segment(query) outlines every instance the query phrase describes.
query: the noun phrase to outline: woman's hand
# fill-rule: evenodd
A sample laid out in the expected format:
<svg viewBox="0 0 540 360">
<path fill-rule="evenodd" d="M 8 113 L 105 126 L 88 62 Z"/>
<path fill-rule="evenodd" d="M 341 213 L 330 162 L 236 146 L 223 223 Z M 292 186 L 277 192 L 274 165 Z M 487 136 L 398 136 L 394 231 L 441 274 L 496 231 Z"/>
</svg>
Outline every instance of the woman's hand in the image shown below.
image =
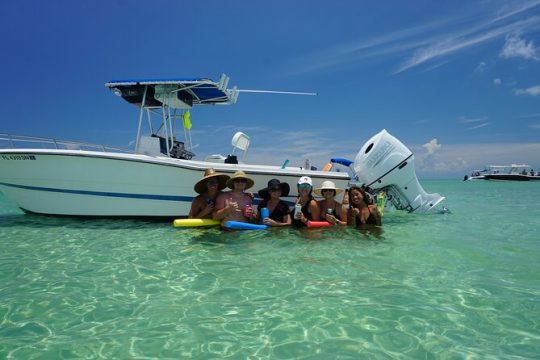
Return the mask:
<svg viewBox="0 0 540 360">
<path fill-rule="evenodd" d="M 204 209 L 206 213 L 211 213 L 213 210 L 215 206 L 214 202 L 211 202 L 207 203 Z"/>
<path fill-rule="evenodd" d="M 229 201 L 227 198 L 225 201 L 225 207 L 229 213 L 233 211 L 237 211 L 238 209 L 238 203 L 233 201 Z"/>
<path fill-rule="evenodd" d="M 328 214 L 325 214 L 325 219 L 330 223 L 334 224 L 334 225 L 338 223 L 338 221 L 336 217 L 332 215 Z"/>
<path fill-rule="evenodd" d="M 263 223 L 269 226 L 275 226 L 279 224 L 274 220 L 270 218 L 265 218 L 263 221 Z"/>
</svg>

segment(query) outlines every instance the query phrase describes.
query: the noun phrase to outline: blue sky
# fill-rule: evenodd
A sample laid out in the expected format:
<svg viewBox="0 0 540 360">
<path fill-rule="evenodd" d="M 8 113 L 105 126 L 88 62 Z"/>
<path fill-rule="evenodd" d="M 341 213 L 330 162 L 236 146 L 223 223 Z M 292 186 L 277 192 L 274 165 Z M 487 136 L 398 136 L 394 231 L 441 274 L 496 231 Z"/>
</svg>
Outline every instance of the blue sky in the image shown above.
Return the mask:
<svg viewBox="0 0 540 360">
<path fill-rule="evenodd" d="M 1 95 L 0 132 L 127 146 L 136 134 L 137 111 L 104 88 L 104 83 L 113 79 L 208 77 L 217 80 L 225 72 L 239 88 L 318 92 L 318 96 L 241 94 L 236 106 L 201 108 L 192 110 L 193 138 L 200 159 L 209 154 L 231 152 L 230 139 L 237 130 L 249 134 L 252 142 L 246 161 L 279 164 L 286 158 L 293 165 L 301 165 L 306 157 L 321 168 L 331 157 L 353 158 L 365 141 L 384 128 L 413 150 L 417 159 L 417 172 L 421 178 L 453 178 L 489 164 L 528 163 L 540 171 L 540 1 L 300 1 L 116 1 L 4 1 L 0 15 L 0 30 L 3 35 L 0 69 L 4 85 Z"/>
</svg>

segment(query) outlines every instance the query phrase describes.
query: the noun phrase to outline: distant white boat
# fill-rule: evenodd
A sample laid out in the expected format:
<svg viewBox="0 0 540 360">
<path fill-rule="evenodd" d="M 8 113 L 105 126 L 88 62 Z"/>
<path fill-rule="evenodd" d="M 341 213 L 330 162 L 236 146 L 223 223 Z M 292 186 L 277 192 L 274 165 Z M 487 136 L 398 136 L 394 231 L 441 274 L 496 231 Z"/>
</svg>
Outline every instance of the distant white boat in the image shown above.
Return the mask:
<svg viewBox="0 0 540 360">
<path fill-rule="evenodd" d="M 97 145 L 23 136 L 0 134 L 0 155 L 0 190 L 23 211 L 31 213 L 72 216 L 127 217 L 183 217 L 188 215 L 190 204 L 196 194 L 192 186 L 203 176 L 205 169 L 211 167 L 220 172 L 232 175 L 237 170 L 242 170 L 255 181 L 254 191 L 265 187 L 272 177 L 290 184 L 289 202 L 297 196 L 296 183 L 299 177 L 306 175 L 311 177 L 316 188 L 325 180 L 332 180 L 337 187 L 346 188 L 350 182 L 360 180 L 356 170 L 366 171 L 369 175 L 363 183 L 372 189 L 389 191 L 395 208 L 419 212 L 428 212 L 444 198 L 437 194 L 425 194 L 414 173 L 413 155 L 406 147 L 384 130 L 371 139 L 369 149 L 365 144 L 355 162 L 345 172 L 313 170 L 309 168 L 286 166 L 245 164 L 238 156 L 246 153 L 250 144 L 250 137 L 240 131 L 233 136 L 231 153 L 227 156 L 218 153 L 196 161 L 191 144 L 191 132 L 190 111 L 194 106 L 235 104 L 241 90 L 226 88 L 230 78 L 223 75 L 218 83 L 206 78 L 189 79 L 112 81 L 104 85 L 123 99 L 139 108 L 138 129 L 134 152 Z M 183 133 L 184 141 L 177 140 L 178 133 Z M 183 130 L 177 131 L 177 125 Z"/>
<path fill-rule="evenodd" d="M 482 170 L 474 170 L 471 174 L 471 176 L 466 175 L 463 180 L 490 180 L 513 181 L 523 181 L 540 180 L 540 173 L 535 173 L 532 167 L 526 164 L 514 164 L 510 165 L 492 165 L 486 166 L 486 168 Z"/>
</svg>

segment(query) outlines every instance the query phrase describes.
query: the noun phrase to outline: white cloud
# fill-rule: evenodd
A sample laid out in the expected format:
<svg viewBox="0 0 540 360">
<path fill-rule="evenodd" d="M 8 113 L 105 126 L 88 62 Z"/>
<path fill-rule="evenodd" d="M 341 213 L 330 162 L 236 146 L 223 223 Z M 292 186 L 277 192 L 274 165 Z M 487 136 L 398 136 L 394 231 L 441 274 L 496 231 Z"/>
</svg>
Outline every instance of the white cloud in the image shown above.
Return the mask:
<svg viewBox="0 0 540 360">
<path fill-rule="evenodd" d="M 427 143 L 422 145 L 422 147 L 423 147 L 427 150 L 428 154 L 432 154 L 441 149 L 442 147 L 442 145 L 438 143 L 438 142 L 436 138 L 434 138 Z"/>
<path fill-rule="evenodd" d="M 521 118 L 535 118 L 539 117 L 540 119 L 540 113 L 533 113 L 529 114 L 521 116 Z"/>
<path fill-rule="evenodd" d="M 531 124 L 530 127 L 534 129 L 540 129 L 540 123 L 534 123 L 536 124 Z"/>
<path fill-rule="evenodd" d="M 510 2 L 505 2 L 499 11 L 499 16 L 493 20 L 495 22 L 512 16 L 526 11 L 539 5 L 540 4 L 540 0 L 527 0 L 519 2 L 518 1 Z"/>
<path fill-rule="evenodd" d="M 484 62 L 480 62 L 476 68 L 475 68 L 474 72 L 477 73 L 483 73 L 486 67 L 486 63 Z"/>
<path fill-rule="evenodd" d="M 502 84 L 502 80 L 500 78 L 496 78 L 493 80 L 493 84 L 496 86 L 498 86 Z"/>
<path fill-rule="evenodd" d="M 448 56 L 471 47 L 477 46 L 508 34 L 515 33 L 529 27 L 538 27 L 538 17 L 532 17 L 525 20 L 518 21 L 497 27 L 492 23 L 482 24 L 474 28 L 469 28 L 460 33 L 459 32 L 446 34 L 444 38 L 432 39 L 427 47 L 417 49 L 411 57 L 407 61 L 403 62 L 401 66 L 395 73 L 399 73 L 439 57 Z"/>
<path fill-rule="evenodd" d="M 539 60 L 537 53 L 537 49 L 534 45 L 532 40 L 527 43 L 526 40 L 522 39 L 516 35 L 509 35 L 506 37 L 506 41 L 499 55 L 500 57 L 505 58 L 522 58 L 526 59 Z"/>
<path fill-rule="evenodd" d="M 535 85 L 537 86 L 533 86 L 526 89 L 515 89 L 514 92 L 517 95 L 527 95 L 536 96 L 540 95 L 540 85 Z"/>
<path fill-rule="evenodd" d="M 294 60 L 292 65 L 293 69 L 288 72 L 296 75 L 324 70 L 342 70 L 356 66 L 361 62 L 370 59 L 381 59 L 394 61 L 398 58 L 404 59 L 394 72 L 396 74 L 437 59 L 439 62 L 423 70 L 430 71 L 448 63 L 449 56 L 500 38 L 510 39 L 510 34 L 526 33 L 534 31 L 540 28 L 540 17 L 529 10 L 540 5 L 540 0 L 522 2 L 496 3 L 497 8 L 491 7 L 470 5 L 458 16 L 451 16 L 439 19 L 431 23 L 401 29 L 397 31 L 368 38 L 363 38 L 359 41 L 347 42 L 321 49 L 313 53 Z M 477 67 L 475 71 L 482 72 L 487 65 L 482 62 Z M 533 46 L 532 42 L 525 43 L 525 48 Z"/>
<path fill-rule="evenodd" d="M 469 130 L 478 129 L 489 125 L 489 122 L 487 122 L 477 125 L 467 128 L 467 130 Z"/>
<path fill-rule="evenodd" d="M 466 130 L 471 130 L 481 128 L 486 126 L 490 123 L 485 121 L 489 118 L 486 116 L 484 116 L 476 118 L 469 118 L 465 116 L 461 116 L 459 117 L 458 118 L 459 122 L 466 124 L 469 124 L 482 122 L 483 123 L 479 124 L 466 128 Z"/>
<path fill-rule="evenodd" d="M 488 117 L 486 116 L 481 117 L 477 118 L 468 118 L 465 116 L 461 116 L 457 119 L 462 123 L 470 123 L 484 121 L 488 119 Z"/>
</svg>

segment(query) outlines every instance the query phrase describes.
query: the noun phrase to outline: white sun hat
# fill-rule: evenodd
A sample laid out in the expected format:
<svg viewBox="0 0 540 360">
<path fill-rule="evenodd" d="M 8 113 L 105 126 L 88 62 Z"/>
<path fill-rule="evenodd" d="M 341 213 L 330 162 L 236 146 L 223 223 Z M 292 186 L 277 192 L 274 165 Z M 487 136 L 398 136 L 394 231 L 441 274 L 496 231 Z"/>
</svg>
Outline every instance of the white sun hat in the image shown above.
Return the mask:
<svg viewBox="0 0 540 360">
<path fill-rule="evenodd" d="M 322 196 L 322 190 L 328 189 L 333 190 L 335 191 L 336 195 L 341 193 L 344 190 L 336 187 L 334 182 L 327 180 L 322 183 L 321 187 L 314 189 L 315 194 L 319 195 L 317 196 Z"/>
</svg>

